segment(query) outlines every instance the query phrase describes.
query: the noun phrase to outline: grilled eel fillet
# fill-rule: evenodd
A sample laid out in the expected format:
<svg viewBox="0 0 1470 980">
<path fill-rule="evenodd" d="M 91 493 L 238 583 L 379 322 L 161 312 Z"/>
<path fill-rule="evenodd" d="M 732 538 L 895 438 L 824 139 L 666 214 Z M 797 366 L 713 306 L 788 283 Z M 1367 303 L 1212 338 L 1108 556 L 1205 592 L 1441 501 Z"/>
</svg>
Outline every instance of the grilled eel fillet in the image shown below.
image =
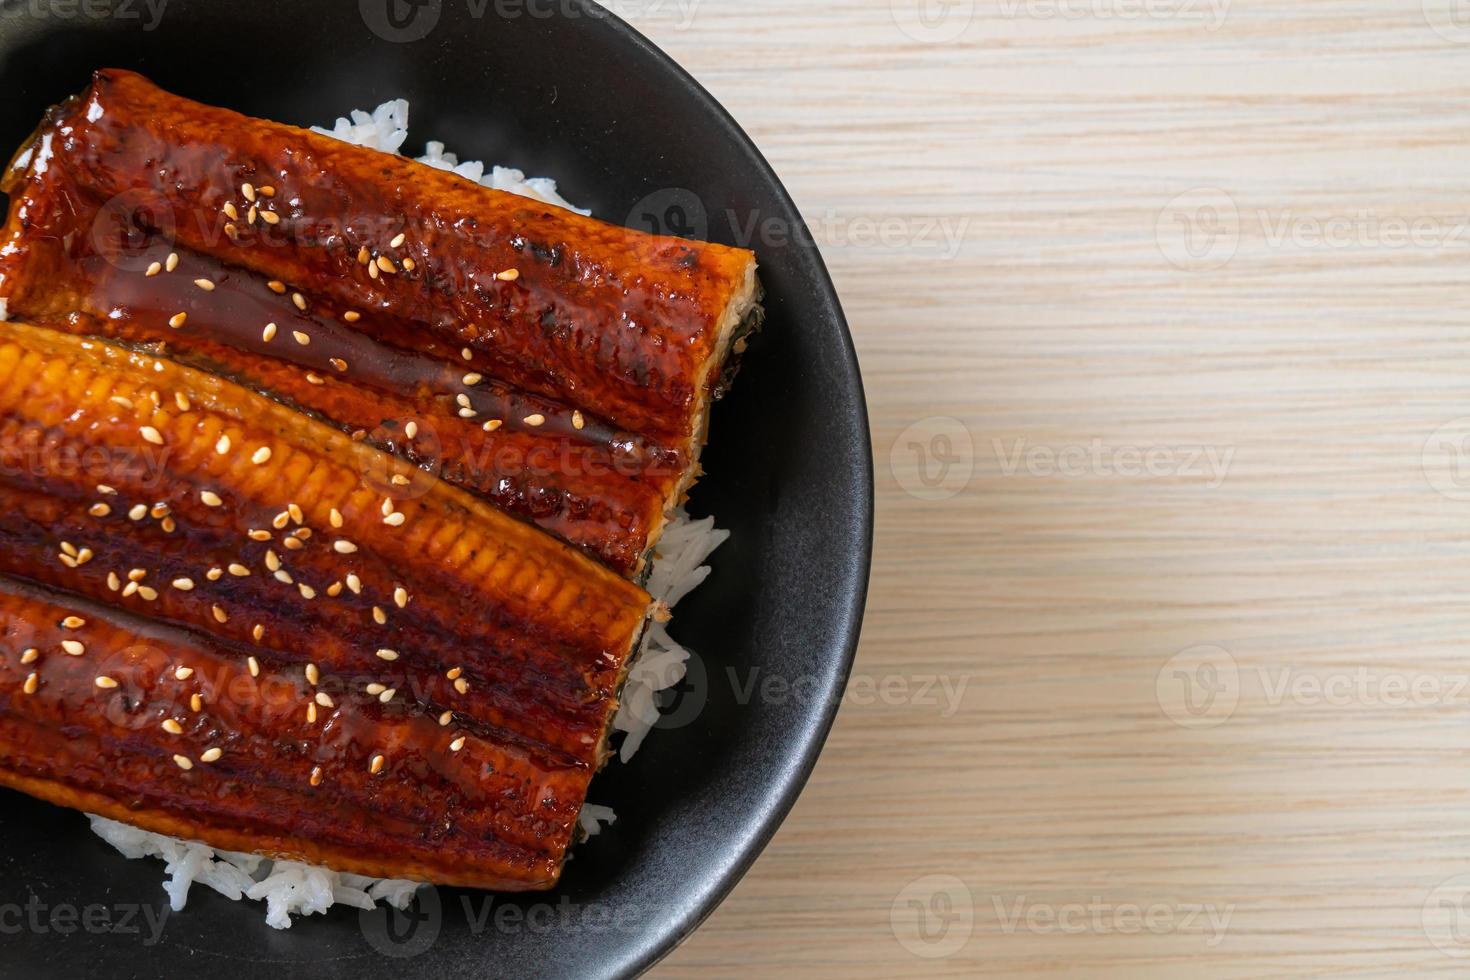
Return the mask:
<svg viewBox="0 0 1470 980">
<path fill-rule="evenodd" d="M 71 331 L 166 345 L 170 355 L 261 390 L 417 463 L 558 535 L 628 576 L 638 574 L 665 521 L 696 478 L 709 407 L 730 365 L 726 356 L 759 317 L 754 255 L 746 250 L 640 233 L 484 187 L 413 161 L 176 97 L 129 71 L 103 70 L 84 93 L 53 109 L 16 155 L 0 186 L 12 199 L 0 244 L 0 294 L 12 314 Z M 424 435 L 403 435 L 410 420 Z"/>
<path fill-rule="evenodd" d="M 648 594 L 559 541 L 458 489 L 233 383 L 120 347 L 17 323 L 0 323 L 0 610 L 0 784 L 155 831 L 363 874 L 507 890 L 543 889 L 556 883 L 590 779 L 606 756 L 605 735 L 625 668 L 649 610 Z"/>
</svg>

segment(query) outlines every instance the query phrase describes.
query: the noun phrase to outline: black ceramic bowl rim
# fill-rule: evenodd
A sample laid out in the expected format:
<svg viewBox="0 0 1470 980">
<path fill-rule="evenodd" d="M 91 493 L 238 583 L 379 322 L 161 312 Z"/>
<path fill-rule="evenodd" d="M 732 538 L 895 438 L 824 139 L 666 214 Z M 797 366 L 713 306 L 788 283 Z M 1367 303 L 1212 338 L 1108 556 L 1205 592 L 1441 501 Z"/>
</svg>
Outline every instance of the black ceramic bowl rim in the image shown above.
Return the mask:
<svg viewBox="0 0 1470 980">
<path fill-rule="evenodd" d="M 809 320 L 800 329 L 823 331 L 826 357 L 821 367 L 845 393 L 830 423 L 844 434 L 840 454 L 845 501 L 831 520 L 841 524 L 838 542 L 823 558 L 841 565 L 823 599 L 831 632 L 819 651 L 822 669 L 812 671 L 818 686 L 802 714 L 797 732 L 760 765 L 777 773 L 763 802 L 742 815 L 738 841 L 723 841 L 722 852 L 732 856 L 688 892 L 691 901 L 622 943 L 598 964 L 598 972 L 628 976 L 646 970 L 692 933 L 729 893 L 760 854 L 790 810 L 809 777 L 836 716 L 854 660 L 867 589 L 873 530 L 872 450 L 861 379 L 853 344 L 833 285 L 818 249 L 809 236 L 798 236 L 781 250 L 781 263 L 792 268 L 806 290 L 800 301 Z M 799 223 L 800 212 L 764 157 L 727 111 L 695 80 L 649 40 L 620 19 L 587 0 L 569 0 L 566 10 L 610 35 L 606 46 L 629 50 L 627 61 L 653 70 L 659 84 L 672 83 L 694 104 L 705 127 L 738 152 L 738 158 L 721 163 L 748 169 L 750 181 L 761 185 L 784 215 Z M 0 878 L 25 869 L 25 854 L 0 854 Z M 8 51 L 15 42 L 0 19 L 0 51 Z M 413 962 L 389 961 L 395 966 L 413 969 Z M 487 953 L 483 966 L 494 965 L 494 953 Z M 296 928 L 311 929 L 310 919 Z M 157 878 L 162 866 L 150 870 Z M 42 106 L 33 107 L 37 119 Z"/>
</svg>

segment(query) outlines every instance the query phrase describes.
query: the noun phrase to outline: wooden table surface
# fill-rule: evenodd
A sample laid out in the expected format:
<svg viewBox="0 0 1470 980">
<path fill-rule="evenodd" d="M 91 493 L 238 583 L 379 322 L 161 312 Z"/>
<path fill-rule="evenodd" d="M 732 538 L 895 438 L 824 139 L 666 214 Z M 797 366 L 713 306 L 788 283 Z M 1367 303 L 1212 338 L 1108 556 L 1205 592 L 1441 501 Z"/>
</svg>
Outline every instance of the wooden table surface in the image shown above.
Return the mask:
<svg viewBox="0 0 1470 980">
<path fill-rule="evenodd" d="M 1470 961 L 1470 301 L 1470 10 L 1449 0 L 1354 3 L 1329 0 L 927 0 L 837 0 L 623 0 L 615 5 L 710 88 L 762 146 L 814 227 L 848 312 L 868 387 L 877 469 L 877 551 L 856 679 L 813 779 L 769 849 L 712 919 L 654 972 L 661 977 L 950 975 L 1240 977 L 1465 973 Z"/>
</svg>

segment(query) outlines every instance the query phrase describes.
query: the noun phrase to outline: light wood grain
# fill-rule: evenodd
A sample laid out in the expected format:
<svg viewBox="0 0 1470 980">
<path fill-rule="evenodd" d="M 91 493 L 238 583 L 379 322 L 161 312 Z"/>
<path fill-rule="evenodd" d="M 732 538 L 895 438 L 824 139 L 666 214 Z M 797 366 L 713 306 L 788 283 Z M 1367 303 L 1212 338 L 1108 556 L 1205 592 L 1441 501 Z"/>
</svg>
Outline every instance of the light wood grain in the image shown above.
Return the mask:
<svg viewBox="0 0 1470 980">
<path fill-rule="evenodd" d="M 1427 440 L 1470 408 L 1470 16 L 1456 34 L 1450 3 L 1234 2 L 1223 16 L 1102 17 L 1140 9 L 1126 0 L 1085 0 L 1062 19 L 1046 3 L 981 2 L 957 40 L 921 44 L 897 28 L 889 0 L 704 0 L 627 2 L 618 8 L 706 84 L 750 131 L 826 239 L 824 250 L 852 324 L 868 387 L 878 465 L 878 543 L 858 676 L 967 684 L 957 709 L 850 697 L 810 785 L 767 853 L 709 922 L 655 971 L 662 977 L 970 975 L 1242 977 L 1464 973 L 1451 920 L 1470 871 L 1470 530 L 1451 451 Z M 932 502 L 909 494 L 914 464 L 890 465 L 890 449 L 908 427 L 936 416 L 960 420 L 961 492 Z M 916 956 L 906 885 L 935 873 L 960 879 L 951 929 L 974 925 L 964 946 L 943 959 Z M 1170 657 L 1206 644 L 1239 694 L 1235 709 L 1180 723 Z M 1190 259 L 1169 202 L 1185 193 L 1182 206 L 1217 205 L 1225 236 Z M 908 240 L 865 245 L 851 232 L 886 220 L 908 229 Z M 1185 465 L 1194 446 L 1229 460 L 1221 481 Z M 1156 475 L 1117 471 L 1132 449 L 1155 449 Z M 935 219 L 963 233 L 954 255 L 923 234 Z M 1026 451 L 1084 447 L 1065 473 Z M 1159 908 L 1154 928 L 1133 929 L 1128 907 Z M 1211 908 L 1228 923 L 1181 922 L 1193 904 Z M 1063 931 L 1044 917 L 1095 903 Z M 1398 242 L 1394 222 L 1419 223 L 1417 241 Z M 1399 704 L 1395 683 L 1420 685 Z"/>
</svg>

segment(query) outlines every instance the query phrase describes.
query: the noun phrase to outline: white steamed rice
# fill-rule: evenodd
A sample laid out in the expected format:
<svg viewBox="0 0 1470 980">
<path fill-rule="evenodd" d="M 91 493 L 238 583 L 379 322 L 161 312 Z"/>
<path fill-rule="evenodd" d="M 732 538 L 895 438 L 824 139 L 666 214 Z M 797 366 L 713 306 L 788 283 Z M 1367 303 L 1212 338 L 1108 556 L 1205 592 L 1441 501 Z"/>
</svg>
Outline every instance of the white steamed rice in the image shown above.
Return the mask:
<svg viewBox="0 0 1470 980">
<path fill-rule="evenodd" d="M 380 900 L 402 910 L 410 903 L 419 883 L 347 874 L 305 864 L 219 850 L 204 844 L 152 833 L 90 814 L 91 829 L 128 858 L 156 857 L 165 861 L 166 889 L 173 912 L 185 909 L 191 885 L 201 884 L 233 900 L 266 901 L 266 923 L 279 930 L 291 927 L 291 916 L 324 913 L 335 904 L 370 910 Z M 624 735 L 618 754 L 623 763 L 632 758 L 659 719 L 658 694 L 682 681 L 690 653 L 668 635 L 668 623 L 650 623 L 629 672 L 612 729 Z M 702 582 L 711 570 L 704 562 L 729 534 L 715 527 L 713 517 L 694 521 L 679 511 L 661 536 L 645 589 L 670 608 Z M 493 165 L 487 172 L 482 161 L 461 162 L 440 143 L 430 142 L 418 161 L 490 187 L 586 214 L 560 197 L 555 180 L 525 176 L 521 170 Z M 348 118 L 339 118 L 331 129 L 312 127 L 316 131 L 348 142 L 397 154 L 407 135 L 409 103 L 401 99 L 384 103 L 371 113 L 354 109 Z M 579 814 L 579 826 L 589 837 L 617 818 L 610 807 L 588 803 Z"/>
</svg>

